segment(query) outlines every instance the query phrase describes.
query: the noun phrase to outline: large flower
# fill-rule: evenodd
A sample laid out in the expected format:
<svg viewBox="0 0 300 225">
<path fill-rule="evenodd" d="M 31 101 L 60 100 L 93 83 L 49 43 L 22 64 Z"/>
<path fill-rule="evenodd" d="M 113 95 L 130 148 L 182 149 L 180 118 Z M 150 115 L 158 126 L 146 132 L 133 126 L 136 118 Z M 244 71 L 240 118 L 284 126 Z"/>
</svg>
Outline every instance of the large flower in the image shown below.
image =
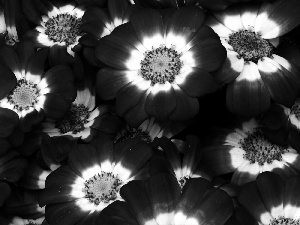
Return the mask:
<svg viewBox="0 0 300 225">
<path fill-rule="evenodd" d="M 104 63 L 111 66 L 98 71 L 96 90 L 101 98 L 106 99 L 116 98 L 116 109 L 118 114 L 127 118 L 133 118 L 141 123 L 147 118 L 152 116 L 159 120 L 189 120 L 198 113 L 199 109 L 198 97 L 216 90 L 217 86 L 209 72 L 218 69 L 225 57 L 225 50 L 222 46 L 218 37 L 209 27 L 203 26 L 204 14 L 198 7 L 185 7 L 177 10 L 165 11 L 165 18 L 156 10 L 146 9 L 138 11 L 131 17 L 131 21 L 118 27 L 109 35 L 101 39 L 96 47 L 96 57 Z"/>
<path fill-rule="evenodd" d="M 121 224 L 115 222 L 120 221 L 126 222 L 137 221 L 129 224 L 146 225 L 167 225 L 171 224 L 178 225 L 189 225 L 214 224 L 223 225 L 230 216 L 233 210 L 233 204 L 231 198 L 223 191 L 213 187 L 208 180 L 201 178 L 195 178 L 188 180 L 182 191 L 182 193 L 175 177 L 166 173 L 150 177 L 146 184 L 140 181 L 133 181 L 129 183 L 121 189 L 121 194 L 130 208 L 132 215 L 124 212 L 127 210 L 115 210 L 121 204 L 117 202 L 109 206 L 106 211 L 107 215 L 102 224 Z"/>
<path fill-rule="evenodd" d="M 215 130 L 213 137 L 209 139 L 210 145 L 204 148 L 202 158 L 204 163 L 208 165 L 218 174 L 224 174 L 233 172 L 232 183 L 240 185 L 251 181 L 255 179 L 257 175 L 265 171 L 272 171 L 280 175 L 284 179 L 299 174 L 300 170 L 300 157 L 296 150 L 288 146 L 277 145 L 269 141 L 263 134 L 257 121 L 253 119 L 245 122 L 240 126 L 234 129 L 225 129 Z"/>
<path fill-rule="evenodd" d="M 79 145 L 70 152 L 68 165 L 58 168 L 47 177 L 45 189 L 38 200 L 41 206 L 46 205 L 46 220 L 51 225 L 78 224 L 85 224 L 90 225 L 93 221 L 97 221 L 101 211 L 110 204 L 118 199 L 120 200 L 119 190 L 124 185 L 131 180 L 139 179 L 143 179 L 147 177 L 147 168 L 145 164 L 151 156 L 152 152 L 151 147 L 143 142 L 133 139 L 113 146 L 112 141 L 104 138 L 94 139 L 92 144 Z"/>
<path fill-rule="evenodd" d="M 300 181 L 300 177 L 298 176 L 291 178 L 286 181 L 284 181 L 276 174 L 268 172 L 264 172 L 257 177 L 255 181 L 247 184 L 243 187 L 238 197 L 238 199 L 241 204 L 252 216 L 247 216 L 236 215 L 236 219 L 240 222 L 237 224 L 270 225 L 287 224 L 296 225 L 300 224 L 300 208 L 299 199 L 300 193 L 299 189 Z"/>
<path fill-rule="evenodd" d="M 242 4 L 229 6 L 226 10 L 216 13 L 207 20 L 207 24 L 213 28 L 216 33 L 220 36 L 222 43 L 227 50 L 227 58 L 214 77 L 222 84 L 228 84 L 226 94 L 226 100 L 228 109 L 233 113 L 244 116 L 252 116 L 257 115 L 267 110 L 270 106 L 271 99 L 278 103 L 288 106 L 293 105 L 296 95 L 300 88 L 300 77 L 296 74 L 300 71 L 293 63 L 275 54 L 275 47 L 278 45 L 279 37 L 290 31 L 300 23 L 300 2 L 296 0 L 292 0 L 288 2 L 281 0 L 274 3 L 252 4 Z"/>
<path fill-rule="evenodd" d="M 70 68 L 66 66 L 56 66 L 44 73 L 44 67 L 48 53 L 48 49 L 44 49 L 34 52 L 33 44 L 29 41 L 25 41 L 18 44 L 16 51 L 5 45 L 1 46 L 0 51 L 0 68 L 1 72 L 0 93 L 0 109 L 6 108 L 5 109 L 12 112 L 3 113 L 6 117 L 13 112 L 17 114 L 20 119 L 21 130 L 28 131 L 34 123 L 35 124 L 42 120 L 42 112 L 44 112 L 47 117 L 54 119 L 61 118 L 68 109 L 71 103 L 76 98 L 76 92 L 73 83 L 73 74 Z"/>
</svg>

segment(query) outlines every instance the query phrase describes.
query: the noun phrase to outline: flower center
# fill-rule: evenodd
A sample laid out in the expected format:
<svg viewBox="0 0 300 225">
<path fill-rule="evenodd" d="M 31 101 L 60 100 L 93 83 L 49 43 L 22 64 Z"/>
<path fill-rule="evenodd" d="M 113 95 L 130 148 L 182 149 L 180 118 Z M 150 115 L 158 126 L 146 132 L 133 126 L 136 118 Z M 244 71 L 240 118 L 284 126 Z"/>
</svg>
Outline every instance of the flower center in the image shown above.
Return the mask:
<svg viewBox="0 0 300 225">
<path fill-rule="evenodd" d="M 268 225 L 300 225 L 300 221 L 298 220 L 291 219 L 289 218 L 281 217 L 277 219 L 275 219 Z"/>
<path fill-rule="evenodd" d="M 4 40 L 5 38 L 5 44 L 10 46 L 14 46 L 17 42 L 19 42 L 18 36 L 12 35 L 11 35 L 7 32 L 6 32 L 5 36 Z"/>
<path fill-rule="evenodd" d="M 121 136 L 121 137 L 115 139 L 114 142 L 115 143 L 119 143 L 132 138 L 138 138 L 138 139 L 147 143 L 153 142 L 152 141 L 152 139 L 147 131 L 144 131 L 140 128 L 134 128 L 128 127 L 130 128 L 126 128 L 126 129 Z"/>
<path fill-rule="evenodd" d="M 33 84 L 33 83 L 22 78 L 17 83 L 15 87 L 10 93 L 7 97 L 9 103 L 13 104 L 15 109 L 19 111 L 27 110 L 31 107 L 32 107 L 38 102 L 37 98 L 39 97 L 39 89 L 38 89 L 36 84 Z"/>
<path fill-rule="evenodd" d="M 82 22 L 81 19 L 67 13 L 62 13 L 64 14 L 60 14 L 55 17 L 49 19 L 45 24 L 46 30 L 45 29 L 45 34 L 52 40 L 56 42 L 65 42 L 67 46 L 68 45 L 74 44 L 76 42 L 76 38 L 77 36 L 81 36 L 81 26 Z"/>
<path fill-rule="evenodd" d="M 182 190 L 183 188 L 186 183 L 189 178 L 190 180 L 190 176 L 188 175 L 181 177 L 178 181 L 179 185 L 181 188 Z"/>
<path fill-rule="evenodd" d="M 122 183 L 122 182 L 118 177 L 111 173 L 107 173 L 102 171 L 101 174 L 99 173 L 95 175 L 88 180 L 85 181 L 83 191 L 85 193 L 85 197 L 91 202 L 95 204 L 95 205 L 99 205 L 101 203 L 99 202 L 108 203 L 112 200 L 114 200 L 117 198 L 117 194 L 119 190 Z"/>
<path fill-rule="evenodd" d="M 89 122 L 88 121 L 89 113 L 88 108 L 81 104 L 78 105 L 73 103 L 70 108 L 69 110 L 64 117 L 60 120 L 56 121 L 55 126 L 60 130 L 61 134 L 64 134 L 68 132 L 72 132 L 72 134 L 75 134 L 85 129 L 84 125 Z"/>
<path fill-rule="evenodd" d="M 175 76 L 178 75 L 183 64 L 179 57 L 182 55 L 172 48 L 168 48 L 162 44 L 161 46 L 157 48 L 150 51 L 145 52 L 145 58 L 141 62 L 141 68 L 139 72 L 142 77 L 147 80 L 151 80 L 151 85 L 158 83 L 163 84 L 167 82 L 171 83 L 175 80 Z"/>
<path fill-rule="evenodd" d="M 281 161 L 282 159 L 282 154 L 288 151 L 285 147 L 273 144 L 266 139 L 261 131 L 262 130 L 257 129 L 254 133 L 248 134 L 248 137 L 245 138 L 240 140 L 241 147 L 246 151 L 246 152 L 243 157 L 248 160 L 252 163 L 258 162 L 259 165 L 263 165 L 267 162 L 269 164 L 273 162 L 275 160 Z"/>
<path fill-rule="evenodd" d="M 263 58 L 264 57 L 269 57 L 273 54 L 274 48 L 274 46 L 270 44 L 267 40 L 264 39 L 259 35 L 254 32 L 253 32 L 246 30 L 241 30 L 239 31 L 234 33 L 229 36 L 228 44 L 230 44 L 233 48 L 239 55 L 239 57 L 243 57 L 245 61 L 251 61 L 255 63 L 257 63 L 259 59 Z"/>
<path fill-rule="evenodd" d="M 294 104 L 291 109 L 290 112 L 290 114 L 296 115 L 294 116 L 298 119 L 300 119 L 300 105 L 296 104 Z"/>
</svg>

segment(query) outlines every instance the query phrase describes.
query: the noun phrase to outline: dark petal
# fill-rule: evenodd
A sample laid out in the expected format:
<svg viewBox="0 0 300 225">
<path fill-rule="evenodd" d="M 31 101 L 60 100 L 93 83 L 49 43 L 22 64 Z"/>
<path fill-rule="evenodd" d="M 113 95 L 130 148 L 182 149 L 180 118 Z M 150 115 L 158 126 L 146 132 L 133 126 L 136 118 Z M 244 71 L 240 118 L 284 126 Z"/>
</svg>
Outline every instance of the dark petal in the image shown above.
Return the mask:
<svg viewBox="0 0 300 225">
<path fill-rule="evenodd" d="M 86 34 L 88 33 L 84 34 L 79 40 L 79 43 L 82 45 L 92 47 L 94 48 L 97 44 L 98 39 L 93 36 L 90 34 Z"/>
<path fill-rule="evenodd" d="M 154 176 L 158 174 L 167 173 L 171 174 L 175 176 L 176 176 L 173 168 L 168 159 L 166 159 L 166 158 L 160 150 L 158 150 L 157 149 L 152 151 L 154 151 L 154 153 L 150 160 L 150 176 Z M 159 151 L 159 155 L 158 152 L 158 151 Z"/>
<path fill-rule="evenodd" d="M 226 98 L 227 108 L 232 112 L 239 115 L 244 116 L 254 116 L 264 112 L 270 107 L 270 95 L 263 81 L 260 76 L 259 72 L 256 65 L 252 62 L 248 63 L 250 64 L 245 64 L 243 70 L 234 82 L 230 83 L 227 87 L 226 94 Z"/>
<path fill-rule="evenodd" d="M 122 197 L 129 205 L 139 224 L 146 224 L 146 222 L 151 220 L 152 218 L 153 220 L 153 215 L 151 210 L 149 201 L 145 186 L 143 181 L 132 181 L 122 187 L 120 191 L 120 193 Z"/>
<path fill-rule="evenodd" d="M 279 145 L 284 146 L 288 145 L 289 131 L 290 130 L 289 126 L 289 122 L 287 120 L 287 123 L 282 127 L 276 130 L 269 129 L 263 128 L 262 129 L 264 135 L 271 143 Z"/>
<path fill-rule="evenodd" d="M 79 5 L 84 4 L 85 4 L 93 6 L 104 7 L 107 2 L 107 0 L 78 0 L 76 1 Z"/>
<path fill-rule="evenodd" d="M 195 218 L 204 225 L 214 224 L 218 224 L 223 225 L 229 218 L 232 214 L 234 208 L 232 200 L 230 196 L 224 191 L 220 189 L 214 188 L 210 190 L 209 190 L 199 202 L 194 206 L 193 210 L 194 211 L 189 214 L 194 218 Z"/>
<path fill-rule="evenodd" d="M 0 99 L 2 99 L 8 95 L 12 89 L 16 86 L 17 82 L 16 76 L 15 75 L 11 70 L 4 66 L 0 64 Z"/>
<path fill-rule="evenodd" d="M 33 55 L 35 51 L 34 52 L 34 47 L 32 41 L 26 40 L 23 41 L 18 43 L 17 46 L 16 50 L 20 63 L 21 68 L 24 69 L 27 61 L 31 55 Z"/>
<path fill-rule="evenodd" d="M 181 73 L 178 78 L 177 76 L 175 81 L 182 90 L 187 94 L 192 97 L 198 97 L 211 93 L 215 91 L 219 88 L 219 86 L 213 78 L 210 73 L 209 73 L 205 70 L 201 68 L 194 67 L 192 68 L 187 68 L 185 72 L 181 70 L 182 75 Z M 183 81 L 181 82 L 180 80 L 181 76 Z"/>
<path fill-rule="evenodd" d="M 270 108 L 263 116 L 263 117 L 260 121 L 261 124 L 267 129 L 273 130 L 277 130 L 284 126 L 285 126 L 288 121 L 288 116 L 285 112 L 285 107 L 279 104 L 272 104 Z"/>
<path fill-rule="evenodd" d="M 46 49 L 41 49 L 35 53 L 30 56 L 26 63 L 25 69 L 26 77 L 26 78 L 32 81 L 34 81 L 36 75 L 38 78 L 38 80 L 40 80 L 44 72 L 44 68 L 46 61 L 48 57 L 49 48 L 44 48 Z"/>
<path fill-rule="evenodd" d="M 293 82 L 292 77 L 289 71 L 279 64 L 273 60 L 266 57 L 259 61 L 258 62 L 258 67 L 261 77 L 269 91 L 271 96 L 275 101 L 288 107 L 290 107 L 294 104 L 299 87 L 297 83 Z"/>
<path fill-rule="evenodd" d="M 65 98 L 61 95 L 50 93 L 49 93 L 45 95 L 45 100 L 43 104 L 43 109 L 45 114 L 48 118 L 56 120 L 62 118 L 66 113 L 69 109 L 70 105 L 70 102 Z"/>
<path fill-rule="evenodd" d="M 122 88 L 117 92 L 116 99 L 116 110 L 118 114 L 118 115 L 122 116 L 123 115 L 137 104 L 142 97 L 147 94 L 146 93 L 147 89 L 143 89 L 139 88 L 139 83 L 143 82 L 144 81 L 139 82 L 139 80 L 135 80 L 138 82 L 132 81 L 134 82 L 129 83 Z"/>
<path fill-rule="evenodd" d="M 103 23 L 103 25 L 111 22 L 111 19 L 108 12 L 103 9 L 102 9 L 95 7 L 89 7 L 85 12 L 82 18 L 83 25 L 88 23 L 93 22 Z"/>
<path fill-rule="evenodd" d="M 199 103 L 197 98 L 193 98 L 184 93 L 179 87 L 176 88 L 173 86 L 175 92 L 176 100 L 176 107 L 174 111 L 170 116 L 170 119 L 176 121 L 186 121 L 191 119 L 195 116 L 196 116 L 199 111 Z"/>
<path fill-rule="evenodd" d="M 86 170 L 91 168 L 95 166 L 99 166 L 100 169 L 100 164 L 102 160 L 99 156 L 97 151 L 95 147 L 89 144 L 86 145 L 82 144 L 78 144 L 70 153 L 69 155 L 68 164 L 73 171 L 79 176 L 85 179 L 84 174 Z M 100 171 L 95 171 L 95 173 L 99 172 Z M 99 149 L 101 149 L 102 145 L 101 148 L 99 145 Z"/>
<path fill-rule="evenodd" d="M 74 101 L 77 95 L 76 87 L 75 87 L 73 83 L 62 82 L 62 81 L 59 83 L 54 83 L 48 86 L 49 90 L 49 93 L 57 94 L 62 96 L 69 101 L 72 102 Z"/>
<path fill-rule="evenodd" d="M 196 136 L 190 135 L 186 137 L 187 148 L 185 150 L 182 165 L 183 170 L 183 174 L 186 174 L 191 175 L 195 171 L 199 164 L 201 157 L 202 153 L 202 149 L 200 148 L 201 144 L 199 139 Z"/>
<path fill-rule="evenodd" d="M 299 217 L 300 209 L 299 211 L 300 205 L 300 200 L 299 189 L 300 181 L 299 176 L 295 176 L 297 177 L 290 178 L 285 184 L 283 200 L 284 198 L 284 215 L 289 218 Z M 294 208 L 289 207 L 287 206 L 291 206 Z"/>
<path fill-rule="evenodd" d="M 195 35 L 201 27 L 204 21 L 205 13 L 197 7 L 192 6 L 190 7 L 184 7 L 174 11 L 171 16 L 167 19 L 166 24 L 166 28 L 167 42 L 170 41 L 171 44 L 173 40 L 168 40 L 168 35 L 171 34 L 177 36 L 177 35 L 183 37 L 184 37 L 186 43 L 188 43 Z"/>
<path fill-rule="evenodd" d="M 11 48 L 6 45 L 2 45 L 0 48 L 0 63 L 8 67 L 13 73 L 20 72 L 21 72 L 20 63 L 17 55 L 15 51 Z"/>
<path fill-rule="evenodd" d="M 276 50 L 276 53 L 282 57 L 283 57 L 289 61 L 295 64 L 300 64 L 300 52 L 298 48 L 295 48 L 295 46 L 287 41 L 283 41 L 278 47 Z"/>
<path fill-rule="evenodd" d="M 21 0 L 22 6 L 22 10 L 27 19 L 31 22 L 37 25 L 39 25 L 41 21 L 40 12 L 39 12 L 34 4 L 34 2 L 30 0 L 28 1 Z"/>
<path fill-rule="evenodd" d="M 235 225 L 259 225 L 256 219 L 251 216 L 243 207 L 236 207 L 234 211 L 234 218 L 239 222 Z M 230 223 L 228 224 L 226 222 L 226 225 L 231 225 Z"/>
<path fill-rule="evenodd" d="M 17 114 L 13 111 L 5 108 L 1 108 L 0 106 L 0 125 L 1 123 L 0 130 L 0 136 L 1 138 L 5 138 L 9 136 L 13 131 L 16 126 L 17 126 L 19 122 L 19 118 Z"/>
<path fill-rule="evenodd" d="M 198 0 L 199 4 L 205 8 L 207 8 L 214 11 L 218 11 L 223 10 L 229 5 L 232 3 L 232 0 L 220 0 L 222 1 L 218 0 Z"/>
<path fill-rule="evenodd" d="M 7 139 L 5 138 L 0 138 L 0 147 L 1 145 L 0 152 L 0 156 L 4 155 L 7 151 L 7 150 L 11 148 L 11 146 Z"/>
<path fill-rule="evenodd" d="M 130 4 L 129 4 L 128 0 L 111 0 L 113 1 L 108 1 L 108 7 L 110 15 L 112 19 L 113 22 L 115 19 L 119 19 L 119 20 L 123 18 L 123 16 L 127 9 Z"/>
<path fill-rule="evenodd" d="M 80 43 L 85 40 L 90 42 L 93 40 L 94 43 L 95 41 L 95 45 L 91 45 L 93 46 L 96 46 L 97 42 L 96 44 L 97 41 L 98 40 L 103 37 L 110 34 L 110 32 L 107 28 L 102 22 L 96 21 L 90 21 L 90 22 L 83 24 L 81 30 L 87 34 L 85 35 L 89 35 L 90 37 L 88 40 L 86 36 L 82 41 L 81 39 Z M 108 22 L 111 23 L 111 21 Z"/>
<path fill-rule="evenodd" d="M 74 79 L 74 76 L 72 71 L 70 67 L 65 65 L 59 65 L 54 67 L 53 67 L 45 73 L 43 79 L 46 79 L 46 83 L 49 85 L 54 85 L 57 83 L 64 82 L 69 83 L 73 83 Z"/>
<path fill-rule="evenodd" d="M 146 112 L 145 109 L 145 104 L 147 97 L 147 95 L 143 95 L 143 96 L 136 105 L 127 111 L 123 116 L 128 124 L 130 126 L 136 128 L 144 122 L 149 116 Z"/>
<path fill-rule="evenodd" d="M 48 47 L 50 46 L 46 45 L 45 40 L 41 41 L 40 39 L 39 41 L 39 38 L 41 34 L 40 32 L 34 29 L 35 30 L 30 30 L 25 33 L 24 37 L 25 39 L 29 39 L 34 43 L 34 47 L 39 48 L 43 48 Z"/>
<path fill-rule="evenodd" d="M 49 53 L 49 59 L 52 66 L 61 65 L 71 64 L 74 63 L 74 58 L 67 52 L 67 48 L 65 45 L 53 44 L 55 45 L 51 46 Z"/>
<path fill-rule="evenodd" d="M 0 206 L 2 206 L 6 199 L 10 196 L 11 192 L 11 188 L 10 187 L 7 183 L 3 182 L 0 182 L 0 189 L 1 193 L 0 198 Z"/>
<path fill-rule="evenodd" d="M 245 185 L 240 192 L 238 196 L 238 200 L 243 207 L 259 222 L 263 224 L 265 223 L 266 224 L 270 222 L 272 218 L 272 217 L 265 207 L 264 203 L 262 199 L 258 188 L 255 181 L 254 181 Z M 264 215 L 264 216 L 261 215 L 265 214 Z"/>
<path fill-rule="evenodd" d="M 176 204 L 180 196 L 180 191 L 181 191 L 178 183 L 176 179 L 173 175 L 163 174 L 159 174 L 161 175 L 152 176 L 148 181 L 148 185 L 147 189 L 148 191 L 149 201 L 151 205 L 154 218 L 156 218 L 160 215 L 166 213 L 173 213 L 173 210 L 175 210 Z M 158 223 L 163 224 L 167 224 L 169 221 L 167 217 L 166 220 L 161 221 Z"/>
<path fill-rule="evenodd" d="M 298 124 L 298 126 L 294 124 L 291 123 L 290 126 L 289 133 L 288 137 L 289 145 L 295 149 L 299 152 L 300 152 L 300 128 Z"/>
<path fill-rule="evenodd" d="M 104 164 L 107 162 L 113 162 L 113 143 L 110 139 L 103 137 L 99 135 L 96 139 L 95 137 L 91 143 L 94 147 L 95 148 L 98 155 L 98 163 Z M 101 169 L 104 170 L 104 168 Z"/>
<path fill-rule="evenodd" d="M 27 114 L 26 115 L 26 116 L 22 118 L 20 118 L 20 126 L 21 130 L 25 132 L 28 132 L 33 128 L 31 127 L 39 123 L 43 120 L 43 113 L 40 111 L 39 113 L 37 110 L 33 109 L 34 110 Z"/>
<path fill-rule="evenodd" d="M 146 113 L 156 118 L 161 121 L 166 120 L 175 109 L 176 107 L 176 101 L 174 89 L 170 83 L 161 84 L 157 83 L 152 87 L 151 91 L 148 95 L 145 104 L 145 109 Z"/>
<path fill-rule="evenodd" d="M 132 81 L 128 75 L 130 74 L 134 74 L 137 72 L 133 71 L 119 70 L 107 67 L 102 69 L 97 73 L 96 89 L 97 93 L 102 99 L 106 100 L 111 99 L 116 97 L 116 93 L 123 87 Z"/>
<path fill-rule="evenodd" d="M 66 166 L 62 166 L 51 173 L 47 176 L 45 186 L 47 187 L 40 193 L 38 201 L 41 207 L 47 205 L 57 203 L 73 201 L 76 199 L 81 198 L 72 194 L 72 191 L 79 191 L 74 189 L 74 185 L 77 179 L 81 179 L 78 177 L 74 171 L 72 171 L 70 167 Z"/>
<path fill-rule="evenodd" d="M 51 205 L 47 205 L 46 208 L 45 212 L 45 217 L 49 224 L 62 225 L 71 225 L 75 224 L 80 221 L 90 213 L 89 211 L 85 211 L 79 207 L 77 203 L 78 202 L 75 201 L 71 202 L 67 202 Z"/>
<path fill-rule="evenodd" d="M 97 60 L 95 56 L 95 48 L 93 47 L 85 47 L 83 50 L 83 54 L 86 60 L 92 65 L 96 67 L 103 67 L 104 65 L 104 64 Z"/>
<path fill-rule="evenodd" d="M 120 118 L 115 115 L 107 114 L 94 118 L 94 122 L 91 127 L 100 131 L 103 131 L 104 133 L 111 134 L 115 135 L 119 130 L 122 126 L 122 122 L 121 122 Z"/>
</svg>

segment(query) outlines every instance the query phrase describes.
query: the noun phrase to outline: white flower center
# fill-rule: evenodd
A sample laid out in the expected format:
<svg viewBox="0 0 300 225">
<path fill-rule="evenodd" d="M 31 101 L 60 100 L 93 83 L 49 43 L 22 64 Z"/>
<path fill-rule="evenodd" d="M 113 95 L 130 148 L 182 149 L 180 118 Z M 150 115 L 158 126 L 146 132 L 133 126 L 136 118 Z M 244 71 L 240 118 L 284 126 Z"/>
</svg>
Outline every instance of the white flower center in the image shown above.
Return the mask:
<svg viewBox="0 0 300 225">
<path fill-rule="evenodd" d="M 96 174 L 88 180 L 85 181 L 83 191 L 85 194 L 85 196 L 88 200 L 96 205 L 100 205 L 100 202 L 107 203 L 116 199 L 117 198 L 117 194 L 119 191 L 121 183 L 122 185 L 122 180 L 121 180 L 115 175 L 111 173 L 107 173 L 102 171 L 100 175 L 100 173 Z"/>
<path fill-rule="evenodd" d="M 158 83 L 163 84 L 166 82 L 172 83 L 175 79 L 175 76 L 178 75 L 183 64 L 180 58 L 181 55 L 175 50 L 173 48 L 168 48 L 162 44 L 161 46 L 157 48 L 150 51 L 145 52 L 145 58 L 141 62 L 141 68 L 139 72 L 142 77 L 147 80 L 151 80 L 151 85 Z"/>
<path fill-rule="evenodd" d="M 44 34 L 48 35 L 49 39 L 50 39 L 56 42 L 65 42 L 67 46 L 68 45 L 74 44 L 76 41 L 77 36 L 81 36 L 81 26 L 82 22 L 81 19 L 67 13 L 63 13 L 65 14 L 60 14 L 55 17 L 49 19 L 45 24 L 46 29 Z"/>
<path fill-rule="evenodd" d="M 17 84 L 7 97 L 9 103 L 13 104 L 15 109 L 19 111 L 27 110 L 31 107 L 34 107 L 37 102 L 38 102 L 37 98 L 39 97 L 39 90 L 37 87 L 37 85 L 32 83 L 33 82 L 28 81 L 23 78 L 18 81 Z"/>
</svg>

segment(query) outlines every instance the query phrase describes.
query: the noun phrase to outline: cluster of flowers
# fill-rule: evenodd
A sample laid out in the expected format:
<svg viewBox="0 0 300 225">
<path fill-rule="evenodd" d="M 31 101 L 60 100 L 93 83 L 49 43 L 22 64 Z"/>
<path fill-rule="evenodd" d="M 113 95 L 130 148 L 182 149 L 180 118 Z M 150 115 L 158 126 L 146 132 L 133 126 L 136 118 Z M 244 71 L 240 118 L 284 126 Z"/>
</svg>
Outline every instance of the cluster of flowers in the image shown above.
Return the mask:
<svg viewBox="0 0 300 225">
<path fill-rule="evenodd" d="M 0 225 L 236 225 L 300 225 L 300 0 L 63 0 L 0 0 Z"/>
</svg>

